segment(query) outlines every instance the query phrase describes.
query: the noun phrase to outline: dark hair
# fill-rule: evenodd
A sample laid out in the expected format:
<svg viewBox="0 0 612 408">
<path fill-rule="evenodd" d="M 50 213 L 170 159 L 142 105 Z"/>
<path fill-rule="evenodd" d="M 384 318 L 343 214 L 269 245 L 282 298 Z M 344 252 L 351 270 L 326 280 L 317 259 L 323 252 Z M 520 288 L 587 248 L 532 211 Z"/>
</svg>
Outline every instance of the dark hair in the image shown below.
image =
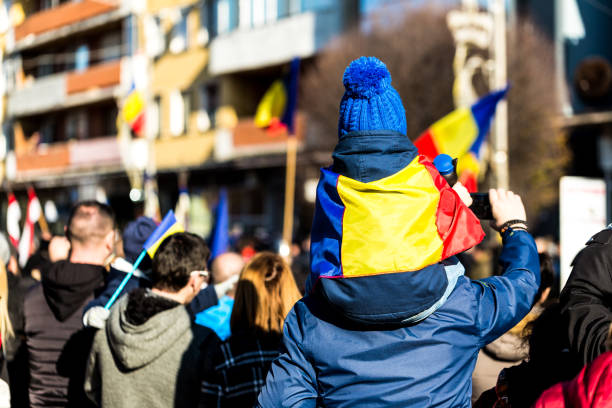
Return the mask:
<svg viewBox="0 0 612 408">
<path fill-rule="evenodd" d="M 87 200 L 76 203 L 71 210 L 66 226 L 66 236 L 71 242 L 75 241 L 84 242 L 92 238 L 98 238 L 102 237 L 109 231 L 115 228 L 115 214 L 111 207 L 105 204 L 92 200 Z M 93 208 L 94 212 L 85 211 L 84 208 Z M 98 219 L 92 219 L 94 216 L 98 216 Z"/>
<path fill-rule="evenodd" d="M 545 253 L 539 253 L 540 269 L 541 280 L 539 288 L 537 293 L 534 299 L 534 304 L 540 300 L 543 293 L 546 288 L 552 288 L 554 281 L 554 270 L 552 258 L 549 254 Z"/>
<path fill-rule="evenodd" d="M 157 251 L 153 259 L 151 280 L 154 288 L 176 292 L 183 288 L 188 283 L 191 272 L 199 270 L 207 270 L 206 266 L 210 256 L 210 252 L 203 238 L 191 233 L 177 233 L 171 235 L 162 242 Z"/>
</svg>

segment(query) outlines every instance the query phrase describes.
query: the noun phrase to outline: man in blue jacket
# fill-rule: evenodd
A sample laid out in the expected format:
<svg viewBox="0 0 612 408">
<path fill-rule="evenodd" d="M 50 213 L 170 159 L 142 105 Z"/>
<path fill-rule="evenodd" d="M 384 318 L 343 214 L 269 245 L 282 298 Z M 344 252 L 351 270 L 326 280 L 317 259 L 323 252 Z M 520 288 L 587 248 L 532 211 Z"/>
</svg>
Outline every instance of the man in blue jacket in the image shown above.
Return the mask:
<svg viewBox="0 0 612 408">
<path fill-rule="evenodd" d="M 452 190 L 429 161 L 420 156 L 406 135 L 405 111 L 384 64 L 374 57 L 363 57 L 349 64 L 343 79 L 346 90 L 340 106 L 339 142 L 334 151 L 332 168 L 323 169 L 318 188 L 311 248 L 311 272 L 306 297 L 297 303 L 285 321 L 282 353 L 272 366 L 258 401 L 259 407 L 470 407 L 471 377 L 479 349 L 514 326 L 530 309 L 539 284 L 539 263 L 535 243 L 527 230 L 525 211 L 520 197 L 509 191 L 491 189 L 490 196 L 495 222 L 502 234 L 503 246 L 500 262 L 505 271 L 503 275 L 474 282 L 464 276 L 464 268 L 454 255 L 478 243 L 484 237 L 478 221 L 466 206 L 465 190 L 460 186 Z"/>
</svg>

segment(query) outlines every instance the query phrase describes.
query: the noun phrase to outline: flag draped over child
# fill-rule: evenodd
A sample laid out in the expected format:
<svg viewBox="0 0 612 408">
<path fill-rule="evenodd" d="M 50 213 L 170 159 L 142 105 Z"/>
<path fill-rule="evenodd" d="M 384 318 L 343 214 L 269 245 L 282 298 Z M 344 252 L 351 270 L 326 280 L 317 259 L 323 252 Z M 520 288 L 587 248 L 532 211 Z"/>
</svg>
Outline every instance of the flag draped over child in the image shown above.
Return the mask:
<svg viewBox="0 0 612 408">
<path fill-rule="evenodd" d="M 506 95 L 508 88 L 490 93 L 479 100 L 469 108 L 465 107 L 459 108 L 440 119 L 418 137 L 414 144 L 421 154 L 432 160 L 439 154 L 443 153 L 458 159 L 458 168 L 459 180 L 472 192 L 476 191 L 476 183 L 479 171 L 479 159 L 482 146 L 486 138 L 498 102 Z"/>
</svg>

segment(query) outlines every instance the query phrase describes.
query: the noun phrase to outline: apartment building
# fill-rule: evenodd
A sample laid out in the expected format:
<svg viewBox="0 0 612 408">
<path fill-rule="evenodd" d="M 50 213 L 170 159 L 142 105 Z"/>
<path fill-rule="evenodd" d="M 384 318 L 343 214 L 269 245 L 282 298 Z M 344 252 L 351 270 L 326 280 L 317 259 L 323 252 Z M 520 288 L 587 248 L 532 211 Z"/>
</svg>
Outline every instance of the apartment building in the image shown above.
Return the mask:
<svg viewBox="0 0 612 408">
<path fill-rule="evenodd" d="M 61 209 L 77 199 L 94 198 L 104 191 L 110 203 L 120 211 L 120 217 L 131 218 L 139 205 L 126 199 L 133 186 L 128 177 L 126 155 L 140 155 L 136 170 L 155 169 L 162 213 L 174 207 L 180 188 L 184 187 L 212 203 L 220 186 L 229 187 L 232 219 L 247 226 L 261 225 L 279 232 L 283 196 L 286 134 L 271 136 L 254 125 L 253 118 L 260 99 L 273 81 L 283 77 L 292 58 L 301 57 L 303 71 L 327 43 L 357 21 L 359 14 L 359 2 L 355 0 L 34 0 L 12 2 L 23 10 L 25 19 L 9 31 L 4 52 L 5 106 L 3 128 L 7 143 L 4 184 L 18 193 L 33 184 L 42 198 L 53 199 Z M 145 100 L 145 131 L 138 137 L 131 135 L 132 144 L 141 146 L 126 153 L 117 136 L 130 131 L 117 118 L 126 96 L 133 86 L 140 90 Z M 308 131 L 303 116 L 297 112 L 296 138 L 304 141 Z M 298 211 L 303 190 L 298 189 Z"/>
</svg>

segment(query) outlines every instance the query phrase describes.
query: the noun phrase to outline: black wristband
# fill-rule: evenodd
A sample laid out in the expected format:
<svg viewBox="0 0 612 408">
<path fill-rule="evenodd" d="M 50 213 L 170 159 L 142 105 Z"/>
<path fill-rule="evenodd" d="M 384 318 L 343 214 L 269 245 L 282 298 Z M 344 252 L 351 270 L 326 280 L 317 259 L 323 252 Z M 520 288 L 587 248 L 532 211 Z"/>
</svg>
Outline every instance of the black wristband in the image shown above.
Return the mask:
<svg viewBox="0 0 612 408">
<path fill-rule="evenodd" d="M 499 227 L 499 231 L 502 233 L 513 225 L 518 224 L 522 224 L 525 226 L 523 227 L 518 227 L 521 229 L 527 230 L 528 226 L 525 220 L 514 219 L 505 222 Z"/>
</svg>

